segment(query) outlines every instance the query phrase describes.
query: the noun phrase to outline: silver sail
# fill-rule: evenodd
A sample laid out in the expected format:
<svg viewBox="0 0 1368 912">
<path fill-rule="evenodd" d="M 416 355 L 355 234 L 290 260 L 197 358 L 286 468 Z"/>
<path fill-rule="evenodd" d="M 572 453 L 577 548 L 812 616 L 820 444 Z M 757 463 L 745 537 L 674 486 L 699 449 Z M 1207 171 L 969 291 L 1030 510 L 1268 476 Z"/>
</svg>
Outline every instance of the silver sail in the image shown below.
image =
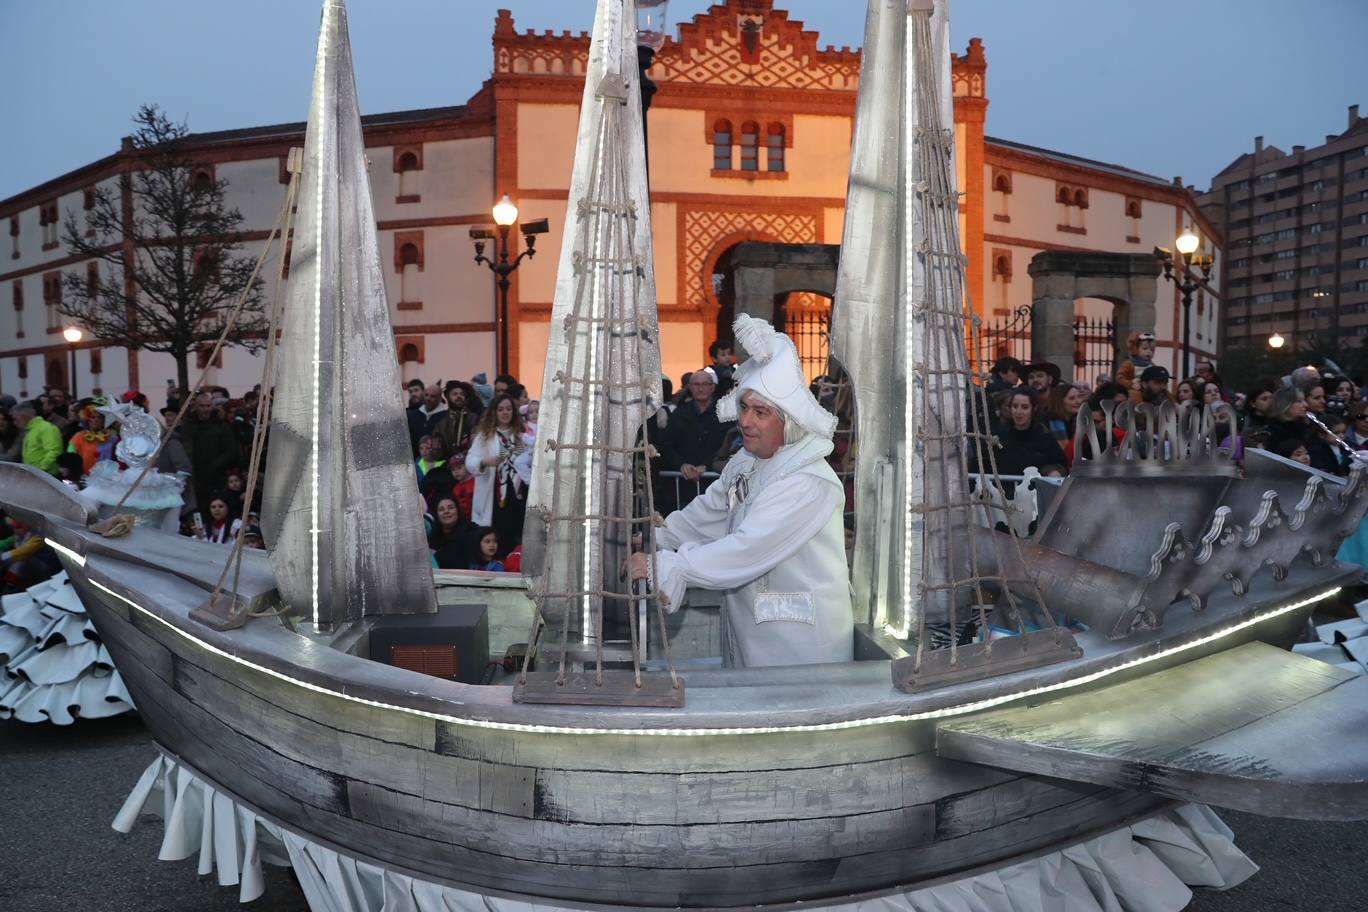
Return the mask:
<svg viewBox="0 0 1368 912">
<path fill-rule="evenodd" d="M 847 369 L 856 392 L 858 453 L 856 594 L 871 623 L 901 639 L 916 638 L 915 671 L 921 673 L 923 654 L 931 647 L 928 624 L 946 625 L 951 633 L 948 670 L 967 666 L 955 658 L 961 623 L 977 605 L 979 630 L 985 629 L 987 605 L 996 604 L 1025 632 L 1018 594 L 1043 607 L 1035 587 L 1006 579 L 1006 560 L 980 560 L 977 538 L 992 552 L 1019 548 L 1015 540 L 978 526 L 968 478 L 971 468 L 994 475 L 989 429 L 970 425 L 970 409 L 988 410 L 981 388 L 973 383 L 966 345 L 975 333 L 964 281 L 966 263 L 958 233 L 947 0 L 870 0 L 841 261 L 834 307 L 831 351 Z M 1052 657 L 1064 656 L 1067 643 L 1051 641 Z M 990 644 L 981 650 L 985 661 L 992 657 Z"/>
<path fill-rule="evenodd" d="M 660 404 L 660 366 L 652 240 L 635 33 L 635 0 L 598 0 L 586 79 L 545 366 L 545 384 L 529 500 L 523 564 L 545 618 L 571 622 L 567 629 L 590 637 L 590 616 L 603 604 L 600 592 L 612 588 L 624 590 L 615 569 L 627 552 L 628 524 L 621 520 L 641 510 L 631 495 L 638 489 L 633 452 L 642 423 Z"/>
<path fill-rule="evenodd" d="M 344 0 L 326 0 L 323 7 L 286 306 L 283 318 L 263 506 L 263 527 L 281 597 L 296 611 L 315 620 L 321 628 L 375 614 L 436 612 L 435 596 L 402 402 L 399 374 L 379 252 L 353 69 Z"/>
<path fill-rule="evenodd" d="M 907 594 L 917 592 L 925 540 L 923 522 L 904 508 L 938 494 L 927 490 L 927 459 L 939 455 L 917 452 L 915 442 L 921 420 L 908 387 L 918 381 L 917 367 L 928 364 L 924 322 L 918 323 L 914 311 L 926 302 L 926 262 L 918 253 L 927 235 L 917 197 L 918 175 L 914 141 L 919 125 L 917 95 L 932 87 L 915 85 L 909 40 L 911 17 L 909 0 L 869 0 L 840 264 L 831 331 L 831 350 L 850 376 L 857 402 L 857 542 L 852 569 L 858 609 L 866 609 L 873 624 L 907 631 L 913 608 Z M 952 136 L 947 4 L 941 1 L 930 21 L 939 50 L 940 123 L 929 125 Z"/>
</svg>

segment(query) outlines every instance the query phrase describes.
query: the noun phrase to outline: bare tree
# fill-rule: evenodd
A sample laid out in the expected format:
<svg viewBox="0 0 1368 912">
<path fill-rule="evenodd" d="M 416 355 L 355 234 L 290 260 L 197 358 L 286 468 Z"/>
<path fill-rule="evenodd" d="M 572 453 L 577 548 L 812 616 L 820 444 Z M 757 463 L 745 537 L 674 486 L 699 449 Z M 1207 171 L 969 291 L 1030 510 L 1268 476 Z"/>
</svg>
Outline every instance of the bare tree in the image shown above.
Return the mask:
<svg viewBox="0 0 1368 912">
<path fill-rule="evenodd" d="M 238 255 L 241 213 L 226 203 L 227 184 L 197 161 L 186 122 L 174 123 L 156 105 L 145 105 L 138 110 L 131 142 L 135 157 L 132 172 L 121 177 L 121 187 L 97 186 L 82 219 L 69 209 L 64 220 L 64 240 L 71 253 L 103 265 L 87 274 L 67 273 L 60 313 L 76 321 L 94 337 L 112 345 L 172 354 L 176 362 L 179 388 L 189 389 L 189 355 L 215 341 L 240 297 L 246 293 L 245 306 L 226 344 L 260 350 L 267 330 L 261 279 L 251 280 L 255 260 Z"/>
</svg>

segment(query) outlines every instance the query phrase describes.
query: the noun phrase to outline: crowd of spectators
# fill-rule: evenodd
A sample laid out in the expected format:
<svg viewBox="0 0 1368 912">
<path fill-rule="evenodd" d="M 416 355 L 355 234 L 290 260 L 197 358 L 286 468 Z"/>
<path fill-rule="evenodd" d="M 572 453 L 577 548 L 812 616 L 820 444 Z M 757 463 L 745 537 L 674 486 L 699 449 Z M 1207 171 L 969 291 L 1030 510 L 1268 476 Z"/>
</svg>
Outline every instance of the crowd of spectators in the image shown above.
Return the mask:
<svg viewBox="0 0 1368 912">
<path fill-rule="evenodd" d="M 1357 380 L 1307 366 L 1296 369 L 1287 377 L 1262 379 L 1246 390 L 1229 390 L 1208 359 L 1198 358 L 1191 377 L 1175 380 L 1164 366 L 1152 364 L 1153 337 L 1142 333 L 1139 346 L 1132 336 L 1132 355 L 1117 373 L 1117 380 L 1100 373 L 1093 386 L 1062 381 L 1059 367 L 1043 361 L 1026 365 L 1016 358 L 1002 357 L 994 364 L 987 387 L 990 429 L 1001 444 L 995 453 L 997 469 L 1002 475 L 1020 475 L 1028 467 L 1035 467 L 1043 476 L 1067 476 L 1077 458 L 1091 458 L 1091 454 L 1073 452 L 1077 414 L 1087 408 L 1101 439 L 1107 425 L 1104 403 L 1171 403 L 1179 407 L 1229 406 L 1210 409 L 1217 443 L 1239 461 L 1248 449 L 1263 449 L 1334 475 L 1347 475 L 1351 467 L 1350 450 L 1368 450 L 1368 408 Z M 1124 430 L 1112 425 L 1113 444 L 1124 439 Z"/>
<path fill-rule="evenodd" d="M 1113 378 L 1100 374 L 1092 386 L 1063 381 L 1059 365 L 1003 357 L 995 363 L 986 388 L 990 429 L 1000 445 L 994 453 L 997 472 L 1012 477 L 1033 466 L 1044 476 L 1064 476 L 1090 452 L 1075 453 L 1074 431 L 1079 413 L 1090 415 L 1101 434 L 1106 427 L 1105 403 L 1229 404 L 1230 411 L 1216 410 L 1220 443 L 1238 457 L 1257 447 L 1334 475 L 1348 474 L 1351 450 L 1368 450 L 1368 407 L 1356 381 L 1307 367 L 1238 391 L 1227 389 L 1209 361 L 1198 358 L 1193 376 L 1177 380 L 1153 360 L 1154 336 L 1136 333 L 1128 342 L 1130 355 Z M 498 375 L 492 384 L 483 376 L 428 384 L 416 379 L 405 384 L 407 425 L 433 566 L 442 568 L 519 571 L 524 518 L 537 433 L 538 405 L 514 376 Z M 185 477 L 181 532 L 214 543 L 264 547 L 259 521 L 261 481 L 250 504 L 245 500 L 260 388 L 234 399 L 221 386 L 197 390 L 181 423 L 172 427 L 183 400 L 171 389 L 164 407 L 154 412 L 169 430 L 157 468 Z M 663 514 L 682 507 L 705 490 L 742 443 L 736 423 L 719 421 L 716 402 L 731 387 L 734 361 L 727 343 L 713 343 L 708 365 L 683 376 L 677 395 L 668 379 L 662 380 L 666 406 L 647 421 L 644 436 L 657 452 L 652 481 L 656 510 Z M 0 396 L 0 461 L 21 461 L 79 488 L 98 461 L 114 459 L 119 427 L 107 427 L 101 396 L 71 401 L 61 388 L 52 388 L 30 402 Z M 35 558 L 28 531 L 13 518 L 0 527 L 0 565 L 10 583 L 56 563 Z M 849 481 L 854 442 L 839 433 L 832 459 L 840 476 Z M 133 389 L 120 398 L 153 411 L 145 395 Z M 836 385 L 819 385 L 815 393 L 831 406 Z M 1113 443 L 1122 440 L 1123 429 L 1112 427 Z"/>
</svg>

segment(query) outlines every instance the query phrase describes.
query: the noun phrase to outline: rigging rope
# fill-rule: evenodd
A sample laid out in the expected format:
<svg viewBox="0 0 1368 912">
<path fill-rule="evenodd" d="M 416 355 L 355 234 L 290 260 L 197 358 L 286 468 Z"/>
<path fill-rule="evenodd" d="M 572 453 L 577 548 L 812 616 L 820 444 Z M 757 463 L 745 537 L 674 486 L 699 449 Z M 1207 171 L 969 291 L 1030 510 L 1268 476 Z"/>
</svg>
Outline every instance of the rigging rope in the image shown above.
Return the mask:
<svg viewBox="0 0 1368 912">
<path fill-rule="evenodd" d="M 228 317 L 193 388 L 201 389 L 214 362 L 245 308 L 246 302 L 264 264 L 280 241 L 289 236 L 293 230 L 294 212 L 302 166 L 301 149 L 291 149 L 287 165 L 290 175 L 286 196 L 249 279 Z M 278 328 L 283 307 L 281 288 L 287 266 L 282 245 L 275 285 L 271 317 L 268 325 L 262 391 L 259 397 L 243 503 L 248 505 L 252 503 L 260 473 L 260 463 L 268 428 L 273 389 L 274 359 L 278 341 Z M 130 533 L 135 524 L 134 516 L 117 512 L 151 472 L 172 435 L 182 422 L 195 397 L 187 392 L 178 412 L 162 436 L 158 446 L 132 484 L 114 507 L 114 515 L 91 528 L 104 537 L 118 537 Z M 241 574 L 243 535 L 239 534 L 210 595 L 208 604 L 212 608 L 222 593 L 230 568 L 233 572 L 232 592 L 237 592 Z M 230 622 L 246 609 L 235 601 L 228 615 Z M 279 614 L 283 608 L 269 611 L 248 611 L 249 616 L 257 617 Z"/>
</svg>

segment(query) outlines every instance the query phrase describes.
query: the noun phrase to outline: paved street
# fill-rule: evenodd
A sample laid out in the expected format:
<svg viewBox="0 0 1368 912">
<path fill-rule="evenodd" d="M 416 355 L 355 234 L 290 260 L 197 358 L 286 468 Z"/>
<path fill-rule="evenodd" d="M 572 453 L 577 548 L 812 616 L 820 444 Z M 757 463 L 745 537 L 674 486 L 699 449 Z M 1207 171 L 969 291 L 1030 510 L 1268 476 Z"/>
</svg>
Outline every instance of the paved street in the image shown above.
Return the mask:
<svg viewBox="0 0 1368 912">
<path fill-rule="evenodd" d="M 161 821 L 148 818 L 127 837 L 116 833 L 108 826 L 130 788 L 154 755 L 148 735 L 137 718 L 126 717 L 59 728 L 0 722 L 0 909 L 4 912 L 179 912 L 306 912 L 307 907 L 288 873 L 267 867 L 267 896 L 245 908 L 238 903 L 236 889 L 218 887 L 214 878 L 197 876 L 194 859 L 173 863 L 156 861 Z M 1322 824 L 1267 820 L 1227 811 L 1223 816 L 1237 832 L 1238 842 L 1264 869 L 1241 888 L 1224 894 L 1200 893 L 1189 909 L 1199 912 L 1284 912 L 1292 908 L 1326 912 L 1359 912 L 1368 907 L 1368 867 L 1363 860 L 1368 841 L 1368 823 Z"/>
</svg>

